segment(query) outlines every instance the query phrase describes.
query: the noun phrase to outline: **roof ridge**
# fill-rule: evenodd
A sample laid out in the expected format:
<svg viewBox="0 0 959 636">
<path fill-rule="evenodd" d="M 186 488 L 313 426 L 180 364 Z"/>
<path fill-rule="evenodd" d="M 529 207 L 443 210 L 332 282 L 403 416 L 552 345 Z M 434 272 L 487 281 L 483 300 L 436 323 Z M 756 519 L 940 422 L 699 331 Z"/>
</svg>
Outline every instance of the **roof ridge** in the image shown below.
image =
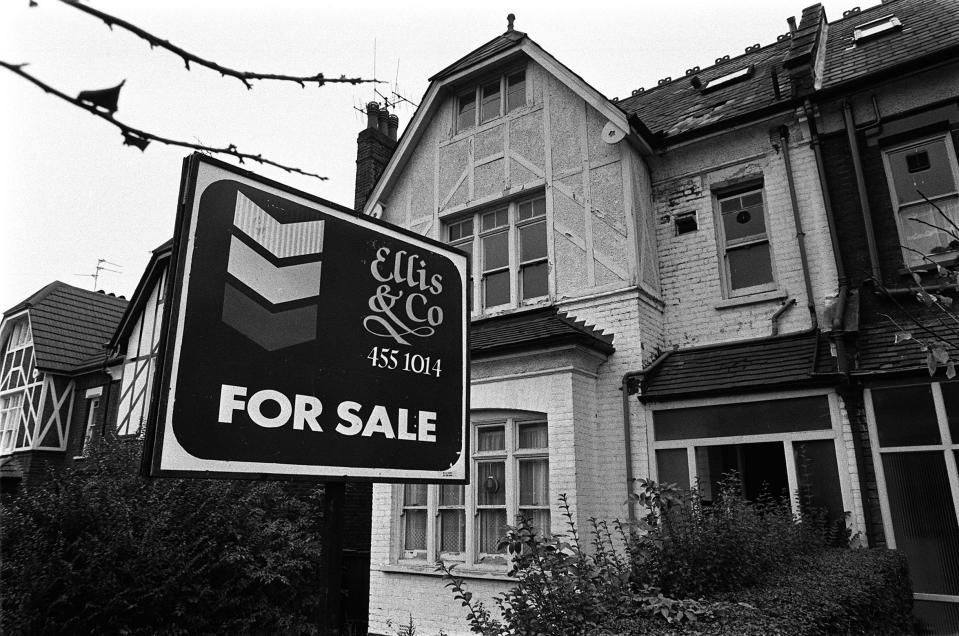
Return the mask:
<svg viewBox="0 0 959 636">
<path fill-rule="evenodd" d="M 687 79 L 693 75 L 703 73 L 714 68 L 726 65 L 740 58 L 748 55 L 752 55 L 774 46 L 781 45 L 792 38 L 788 31 L 785 35 L 789 36 L 751 50 L 747 50 L 735 56 L 724 60 L 724 56 L 716 59 L 721 61 L 699 69 L 696 73 L 686 74 L 673 78 L 669 76 L 669 81 L 649 88 L 640 87 L 639 92 L 632 93 L 628 96 L 620 99 L 618 103 L 633 97 L 638 97 Z"/>
</svg>

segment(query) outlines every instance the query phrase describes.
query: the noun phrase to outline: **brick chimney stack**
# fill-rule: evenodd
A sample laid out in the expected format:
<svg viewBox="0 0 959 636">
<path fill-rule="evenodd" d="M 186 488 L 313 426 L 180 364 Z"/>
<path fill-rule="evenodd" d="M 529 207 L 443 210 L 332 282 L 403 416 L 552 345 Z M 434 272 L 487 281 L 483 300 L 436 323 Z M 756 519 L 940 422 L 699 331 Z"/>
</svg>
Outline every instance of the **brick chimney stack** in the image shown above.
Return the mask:
<svg viewBox="0 0 959 636">
<path fill-rule="evenodd" d="M 357 149 L 354 209 L 357 213 L 361 213 L 372 191 L 385 168 L 397 145 L 398 116 L 391 114 L 376 102 L 370 102 L 366 105 L 367 121 L 366 128 L 359 133 L 357 139 Z"/>
<path fill-rule="evenodd" d="M 817 78 L 821 72 L 822 61 L 825 50 L 825 42 L 827 23 L 825 11 L 820 3 L 803 9 L 800 23 L 797 28 L 794 17 L 788 20 L 791 36 L 790 48 L 783 62 L 783 67 L 788 71 L 793 96 L 801 96 L 807 94 L 815 89 Z"/>
</svg>

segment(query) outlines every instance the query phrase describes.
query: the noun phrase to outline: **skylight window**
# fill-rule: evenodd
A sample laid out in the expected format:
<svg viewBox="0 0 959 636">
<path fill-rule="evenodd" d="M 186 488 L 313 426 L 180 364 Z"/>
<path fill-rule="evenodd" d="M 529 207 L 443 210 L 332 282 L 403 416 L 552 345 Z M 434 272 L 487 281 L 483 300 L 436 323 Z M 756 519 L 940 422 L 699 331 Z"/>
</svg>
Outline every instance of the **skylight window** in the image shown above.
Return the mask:
<svg viewBox="0 0 959 636">
<path fill-rule="evenodd" d="M 854 30 L 854 41 L 859 42 L 902 27 L 900 20 L 893 15 L 889 15 L 882 18 L 868 22 L 858 26 Z"/>
<path fill-rule="evenodd" d="M 752 70 L 752 66 L 746 67 L 711 80 L 705 84 L 702 90 L 706 91 L 718 88 L 749 76 Z"/>
</svg>

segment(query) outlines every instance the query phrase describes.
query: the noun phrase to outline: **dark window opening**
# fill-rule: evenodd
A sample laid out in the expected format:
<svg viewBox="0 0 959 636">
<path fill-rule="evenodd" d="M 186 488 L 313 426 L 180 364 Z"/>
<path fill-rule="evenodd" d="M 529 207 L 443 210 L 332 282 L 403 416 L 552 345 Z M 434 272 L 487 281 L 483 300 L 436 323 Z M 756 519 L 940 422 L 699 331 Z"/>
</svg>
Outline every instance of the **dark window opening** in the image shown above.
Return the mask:
<svg viewBox="0 0 959 636">
<path fill-rule="evenodd" d="M 906 156 L 907 169 L 909 173 L 914 173 L 930 169 L 930 164 L 928 152 L 923 150 Z"/>
<path fill-rule="evenodd" d="M 676 235 L 680 235 L 696 231 L 698 227 L 696 215 L 694 214 L 684 214 L 675 218 L 675 223 Z"/>
</svg>

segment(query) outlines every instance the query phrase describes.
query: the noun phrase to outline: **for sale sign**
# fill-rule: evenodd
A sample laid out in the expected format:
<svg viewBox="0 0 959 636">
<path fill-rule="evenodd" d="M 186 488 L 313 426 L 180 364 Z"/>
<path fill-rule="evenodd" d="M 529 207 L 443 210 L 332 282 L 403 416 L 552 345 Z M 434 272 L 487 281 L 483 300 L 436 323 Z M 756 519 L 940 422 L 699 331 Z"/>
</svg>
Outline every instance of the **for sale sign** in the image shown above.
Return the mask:
<svg viewBox="0 0 959 636">
<path fill-rule="evenodd" d="M 396 228 L 201 155 L 194 155 L 186 161 L 174 250 L 173 278 L 166 305 L 163 368 L 156 401 L 150 473 L 157 476 L 288 477 L 389 481 L 464 481 L 467 477 L 468 358 L 467 257 L 441 243 Z"/>
</svg>

